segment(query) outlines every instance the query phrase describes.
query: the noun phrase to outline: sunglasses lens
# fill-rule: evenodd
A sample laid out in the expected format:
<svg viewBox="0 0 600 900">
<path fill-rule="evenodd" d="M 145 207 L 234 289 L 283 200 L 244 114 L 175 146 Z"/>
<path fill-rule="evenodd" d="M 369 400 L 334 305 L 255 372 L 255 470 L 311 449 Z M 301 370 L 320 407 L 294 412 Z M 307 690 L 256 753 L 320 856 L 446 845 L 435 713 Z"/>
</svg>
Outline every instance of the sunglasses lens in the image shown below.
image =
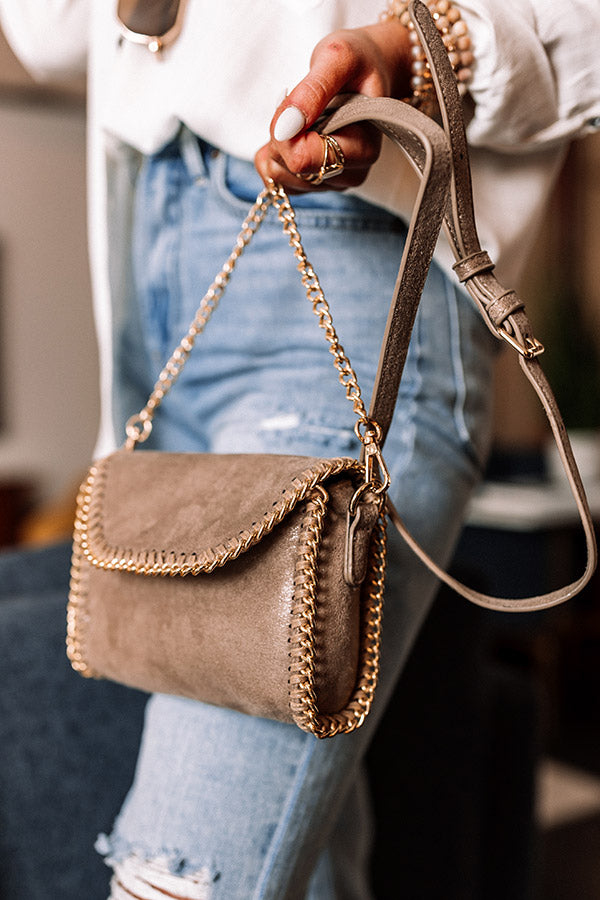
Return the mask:
<svg viewBox="0 0 600 900">
<path fill-rule="evenodd" d="M 143 35 L 160 37 L 166 34 L 176 23 L 180 0 L 119 0 L 118 9 L 118 19 L 132 32 Z"/>
</svg>

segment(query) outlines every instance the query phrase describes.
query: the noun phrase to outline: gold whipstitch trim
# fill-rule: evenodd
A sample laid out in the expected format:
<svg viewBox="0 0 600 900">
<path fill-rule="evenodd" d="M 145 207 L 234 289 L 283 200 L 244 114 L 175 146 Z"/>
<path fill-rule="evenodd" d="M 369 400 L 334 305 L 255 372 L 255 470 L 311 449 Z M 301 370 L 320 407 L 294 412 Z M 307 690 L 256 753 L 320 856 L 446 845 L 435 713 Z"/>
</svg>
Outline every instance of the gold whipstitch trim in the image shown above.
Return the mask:
<svg viewBox="0 0 600 900">
<path fill-rule="evenodd" d="M 349 733 L 360 727 L 369 713 L 378 679 L 386 552 L 386 522 L 384 513 L 380 514 L 374 530 L 370 551 L 368 571 L 361 593 L 361 627 L 359 657 L 356 686 L 346 708 L 334 714 L 324 714 L 319 711 L 315 687 L 315 621 L 318 585 L 317 580 L 318 549 L 320 542 L 328 496 L 321 487 L 310 497 L 309 508 L 312 513 L 312 520 L 305 530 L 304 546 L 300 548 L 295 581 L 295 602 L 292 612 L 292 633 L 294 637 L 290 647 L 290 668 L 289 685 L 290 707 L 295 724 L 319 738 L 331 737 L 341 733 Z"/>
<path fill-rule="evenodd" d="M 82 551 L 82 530 L 79 509 L 82 517 L 88 514 L 89 500 L 85 489 L 87 482 L 83 483 L 77 500 L 78 514 L 75 522 L 73 540 L 73 549 L 70 576 L 70 585 L 67 609 L 67 625 L 66 648 L 67 656 L 73 669 L 85 677 L 98 677 L 98 673 L 93 670 L 86 662 L 84 645 L 85 641 L 85 623 L 88 615 L 86 610 L 87 592 L 84 588 L 84 577 L 83 567 L 87 564 Z"/>
<path fill-rule="evenodd" d="M 82 488 L 77 510 L 76 529 L 79 533 L 82 553 L 94 567 L 111 571 L 125 571 L 148 576 L 166 576 L 208 573 L 236 558 L 259 542 L 279 524 L 320 482 L 344 472 L 356 473 L 357 477 L 364 477 L 364 469 L 355 459 L 341 457 L 324 460 L 298 476 L 272 509 L 264 513 L 251 530 L 244 530 L 221 544 L 190 553 L 179 553 L 174 549 L 168 550 L 149 548 L 135 552 L 131 549 L 111 545 L 106 538 L 102 523 L 103 501 L 107 472 L 106 464 L 101 463 L 91 468 L 88 478 Z"/>
<path fill-rule="evenodd" d="M 202 559 L 198 559 L 198 554 L 179 554 L 174 550 L 166 552 L 153 549 L 135 553 L 129 549 L 110 546 L 105 538 L 102 526 L 102 511 L 107 472 L 106 460 L 91 467 L 78 495 L 73 540 L 73 550 L 69 597 L 67 608 L 67 655 L 74 669 L 86 677 L 98 677 L 98 673 L 88 666 L 85 660 L 85 626 L 87 613 L 86 606 L 85 567 L 89 565 L 109 571 L 121 571 L 148 576 L 182 576 L 208 573 L 234 559 L 257 543 L 277 525 L 318 486 L 318 482 L 344 472 L 355 473 L 360 478 L 365 471 L 356 460 L 341 457 L 323 461 L 298 476 L 273 509 L 259 520 L 252 531 L 243 531 L 228 544 L 204 551 Z"/>
</svg>

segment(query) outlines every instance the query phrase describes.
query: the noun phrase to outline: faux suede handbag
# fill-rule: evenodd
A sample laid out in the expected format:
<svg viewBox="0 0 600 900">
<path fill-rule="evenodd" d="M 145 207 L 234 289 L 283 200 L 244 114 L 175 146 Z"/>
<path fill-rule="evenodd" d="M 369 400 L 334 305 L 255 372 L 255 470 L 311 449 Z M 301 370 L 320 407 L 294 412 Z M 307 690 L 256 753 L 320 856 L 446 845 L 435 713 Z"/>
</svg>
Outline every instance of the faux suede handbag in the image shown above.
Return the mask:
<svg viewBox="0 0 600 900">
<path fill-rule="evenodd" d="M 229 259 L 206 294 L 189 329 L 162 372 L 144 409 L 127 423 L 125 446 L 92 466 L 79 494 L 74 536 L 67 646 L 72 666 L 83 675 L 108 678 L 148 691 L 175 694 L 286 722 L 324 738 L 358 728 L 370 710 L 378 674 L 385 563 L 385 534 L 388 515 L 412 548 L 435 573 L 470 601 L 496 609 L 534 610 L 565 601 L 584 587 L 597 562 L 594 532 L 585 495 L 562 422 L 538 359 L 543 349 L 533 335 L 520 298 L 497 283 L 490 258 L 479 246 L 473 215 L 467 148 L 460 99 L 444 46 L 425 6 L 415 1 L 410 11 L 434 76 L 444 128 L 403 102 L 386 99 L 350 98 L 322 126 L 324 135 L 361 120 L 373 123 L 403 149 L 421 181 L 394 292 L 371 407 L 367 413 L 352 367 L 339 341 L 318 279 L 305 255 L 292 208 L 285 193 L 274 184 L 264 189 L 251 209 Z M 438 568 L 408 533 L 387 496 L 389 478 L 382 455 L 421 292 L 442 223 L 455 250 L 457 275 L 476 301 L 491 331 L 518 351 L 520 363 L 547 411 L 584 528 L 588 553 L 586 571 L 575 583 L 546 595 L 516 600 L 488 597 L 459 584 Z M 356 418 L 356 432 L 362 443 L 361 459 L 287 456 L 168 453 L 135 450 L 149 436 L 156 410 L 176 380 L 222 294 L 237 261 L 271 206 L 276 210 L 298 262 L 300 274 Z"/>
</svg>

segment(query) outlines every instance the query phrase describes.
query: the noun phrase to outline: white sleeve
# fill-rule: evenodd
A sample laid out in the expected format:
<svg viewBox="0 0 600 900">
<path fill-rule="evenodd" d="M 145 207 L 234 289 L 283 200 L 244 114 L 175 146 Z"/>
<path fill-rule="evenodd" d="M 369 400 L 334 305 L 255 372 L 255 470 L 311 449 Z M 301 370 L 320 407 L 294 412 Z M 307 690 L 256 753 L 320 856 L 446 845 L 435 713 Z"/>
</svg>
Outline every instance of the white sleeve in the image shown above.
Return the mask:
<svg viewBox="0 0 600 900">
<path fill-rule="evenodd" d="M 7 39 L 23 64 L 33 76 L 40 79 L 65 77 L 85 72 L 88 40 L 88 24 L 90 9 L 90 0 L 0 0 L 0 23 Z"/>
<path fill-rule="evenodd" d="M 471 33 L 475 59 L 470 92 L 475 102 L 474 116 L 467 129 L 470 144 L 508 152 L 521 152 L 549 147 L 600 129 L 600 55 L 597 48 L 600 35 L 600 0 L 496 0 L 457 0 Z"/>
</svg>

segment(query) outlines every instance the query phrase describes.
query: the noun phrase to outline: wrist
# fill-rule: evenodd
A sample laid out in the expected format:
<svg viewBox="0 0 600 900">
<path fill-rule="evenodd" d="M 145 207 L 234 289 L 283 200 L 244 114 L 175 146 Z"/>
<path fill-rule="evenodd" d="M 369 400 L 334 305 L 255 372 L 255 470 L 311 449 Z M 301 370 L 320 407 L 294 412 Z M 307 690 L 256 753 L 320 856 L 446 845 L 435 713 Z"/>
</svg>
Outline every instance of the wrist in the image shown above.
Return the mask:
<svg viewBox="0 0 600 900">
<path fill-rule="evenodd" d="M 465 92 L 472 76 L 473 56 L 468 28 L 462 17 L 459 9 L 449 0 L 424 0 L 441 36 L 460 89 Z M 407 29 L 410 43 L 411 61 L 410 95 L 407 99 L 412 105 L 431 115 L 437 108 L 435 90 L 426 56 L 413 27 L 408 10 L 409 0 L 391 0 L 381 17 L 383 23 L 394 19 Z"/>
</svg>

